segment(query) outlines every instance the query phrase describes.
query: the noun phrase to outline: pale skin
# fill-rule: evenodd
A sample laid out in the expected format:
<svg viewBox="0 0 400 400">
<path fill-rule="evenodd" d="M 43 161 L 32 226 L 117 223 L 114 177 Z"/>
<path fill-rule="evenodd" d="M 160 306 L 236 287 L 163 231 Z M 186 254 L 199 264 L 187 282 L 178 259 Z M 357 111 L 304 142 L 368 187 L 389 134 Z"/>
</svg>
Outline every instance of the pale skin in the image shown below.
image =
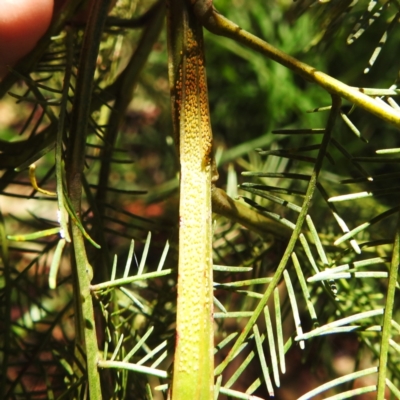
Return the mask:
<svg viewBox="0 0 400 400">
<path fill-rule="evenodd" d="M 54 4 L 54 0 L 35 0 L 34 7 L 31 0 L 2 0 L 0 3 L 0 79 L 6 75 L 8 71 L 8 65 L 12 66 L 32 50 L 40 38 L 44 35 L 50 24 L 53 13 Z"/>
<path fill-rule="evenodd" d="M 32 50 L 40 39 L 46 32 L 50 25 L 52 18 L 68 0 L 29 0 L 0 0 L 0 80 L 8 73 L 9 69 Z M 88 11 L 84 10 L 73 18 L 80 22 L 87 17 Z"/>
</svg>

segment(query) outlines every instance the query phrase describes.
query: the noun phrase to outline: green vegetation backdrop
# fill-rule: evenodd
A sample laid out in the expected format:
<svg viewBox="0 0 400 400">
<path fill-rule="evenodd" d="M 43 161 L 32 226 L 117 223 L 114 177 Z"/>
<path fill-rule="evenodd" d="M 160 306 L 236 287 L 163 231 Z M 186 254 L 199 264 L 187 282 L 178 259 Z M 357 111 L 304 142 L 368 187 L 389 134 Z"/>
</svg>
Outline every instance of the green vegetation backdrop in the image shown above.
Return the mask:
<svg viewBox="0 0 400 400">
<path fill-rule="evenodd" d="M 79 0 L 66 4 L 34 51 L 13 68 L 0 84 L 0 206 L 1 275 L 0 284 L 0 398 L 9 399 L 268 399 L 400 399 L 399 253 L 400 249 L 399 196 L 400 108 L 398 104 L 399 51 L 399 1 L 223 0 L 207 1 L 168 0 L 168 28 L 165 1 L 119 0 L 109 16 L 108 1 L 97 1 L 87 22 L 74 20 Z M 196 84 L 190 88 L 191 50 L 201 60 L 205 53 L 210 118 L 213 134 L 213 152 L 203 155 L 202 128 L 188 144 L 194 155 L 203 157 L 197 174 L 204 174 L 204 185 L 186 180 L 185 119 L 190 113 L 189 96 L 197 100 L 194 116 L 199 124 L 208 121 L 202 90 L 202 61 L 196 61 Z M 187 213 L 202 216 L 200 234 L 185 236 Z M 185 277 L 198 264 L 202 269 L 189 284 Z M 196 243 L 206 250 L 192 253 Z M 201 190 L 199 195 L 187 194 L 192 188 Z M 216 166 L 220 178 L 211 179 Z M 203 51 L 201 25 L 205 26 Z M 262 39 L 257 42 L 246 31 Z"/>
</svg>

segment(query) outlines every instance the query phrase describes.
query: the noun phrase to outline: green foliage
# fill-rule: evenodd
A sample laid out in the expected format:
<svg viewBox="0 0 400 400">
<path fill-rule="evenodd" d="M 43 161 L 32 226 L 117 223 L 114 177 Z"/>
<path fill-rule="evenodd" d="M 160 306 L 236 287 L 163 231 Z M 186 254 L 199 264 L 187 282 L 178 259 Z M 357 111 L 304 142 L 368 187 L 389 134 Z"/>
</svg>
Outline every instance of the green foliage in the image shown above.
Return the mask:
<svg viewBox="0 0 400 400">
<path fill-rule="evenodd" d="M 79 76 L 85 61 L 83 27 L 57 22 L 47 36 L 46 51 L 32 53 L 26 64 L 17 66 L 0 85 L 2 109 L 17 110 L 13 119 L 0 128 L 1 208 L 0 230 L 1 252 L 1 398 L 31 399 L 96 398 L 96 389 L 107 399 L 166 398 L 171 385 L 175 338 L 178 223 L 177 176 L 179 169 L 171 128 L 165 35 L 163 29 L 164 3 L 120 0 L 101 37 L 99 55 L 90 40 L 96 66 L 94 83 Z M 233 212 L 214 214 L 214 238 L 215 398 L 330 398 L 400 398 L 399 253 L 400 240 L 398 166 L 398 128 L 345 101 L 298 76 L 289 69 L 236 41 L 207 32 L 205 38 L 210 108 L 215 141 L 215 156 L 220 176 L 217 186 L 236 197 L 241 220 Z M 221 0 L 214 3 L 223 15 L 281 50 L 347 84 L 380 90 L 369 95 L 378 105 L 384 102 L 398 113 L 397 2 L 353 1 L 276 1 L 270 2 Z M 383 49 L 374 65 L 369 60 L 380 40 Z M 26 167 L 36 162 L 37 188 L 31 175 Z M 75 186 L 80 162 L 83 168 L 80 182 Z M 86 29 L 94 29 L 98 20 L 92 19 Z M 389 34 L 384 46 L 381 38 L 386 30 Z M 86 104 L 88 114 L 78 117 Z M 258 225 L 245 223 L 258 217 Z"/>
</svg>

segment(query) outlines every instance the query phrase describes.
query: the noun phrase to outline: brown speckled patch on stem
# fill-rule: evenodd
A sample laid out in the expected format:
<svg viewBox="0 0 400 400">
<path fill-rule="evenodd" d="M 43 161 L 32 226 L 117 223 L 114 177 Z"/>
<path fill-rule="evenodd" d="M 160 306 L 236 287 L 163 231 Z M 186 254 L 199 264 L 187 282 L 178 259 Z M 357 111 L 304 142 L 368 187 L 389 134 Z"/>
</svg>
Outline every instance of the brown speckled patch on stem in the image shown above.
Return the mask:
<svg viewBox="0 0 400 400">
<path fill-rule="evenodd" d="M 176 346 L 172 392 L 173 399 L 207 399 L 213 397 L 213 316 L 212 278 L 211 179 L 211 164 L 212 136 L 210 124 L 203 45 L 202 28 L 187 8 L 184 0 L 169 0 L 169 35 L 170 63 L 169 67 L 175 135 L 178 142 L 181 169 L 180 173 L 180 200 L 179 255 Z"/>
</svg>

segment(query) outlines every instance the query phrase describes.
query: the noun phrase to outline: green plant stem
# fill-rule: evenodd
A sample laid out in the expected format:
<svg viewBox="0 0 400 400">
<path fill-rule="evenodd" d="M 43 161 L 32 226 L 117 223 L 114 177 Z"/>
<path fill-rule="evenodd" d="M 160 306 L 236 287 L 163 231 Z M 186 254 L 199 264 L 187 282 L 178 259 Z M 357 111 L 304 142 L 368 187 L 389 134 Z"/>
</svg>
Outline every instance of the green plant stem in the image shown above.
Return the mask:
<svg viewBox="0 0 400 400">
<path fill-rule="evenodd" d="M 385 393 L 387 373 L 388 352 L 390 347 L 389 340 L 391 337 L 391 322 L 393 314 L 394 303 L 397 279 L 398 279 L 398 273 L 400 258 L 400 215 L 398 215 L 397 229 L 394 243 L 392 259 L 389 274 L 389 278 L 383 323 L 379 361 L 378 383 L 377 400 L 383 400 L 385 397 Z"/>
<path fill-rule="evenodd" d="M 58 122 L 55 152 L 55 163 L 56 185 L 56 189 L 59 212 L 59 221 L 62 232 L 67 242 L 71 242 L 68 225 L 68 212 L 66 208 L 65 201 L 64 187 L 65 187 L 64 180 L 63 159 L 62 155 L 63 151 L 63 140 L 66 127 L 65 119 L 67 111 L 68 95 L 70 86 L 70 82 L 72 74 L 73 54 L 73 32 L 71 29 L 67 29 L 66 38 L 66 68 L 64 78 L 62 93 L 62 97 Z"/>
<path fill-rule="evenodd" d="M 283 272 L 292 253 L 301 231 L 302 226 L 306 218 L 314 193 L 319 174 L 326 152 L 337 115 L 339 114 L 341 103 L 340 97 L 336 96 L 332 96 L 332 108 L 327 123 L 326 131 L 324 135 L 313 172 L 310 179 L 304 201 L 294 230 L 284 254 L 280 262 L 272 280 L 249 320 L 226 357 L 222 362 L 215 370 L 215 375 L 220 375 L 224 370 L 228 364 L 235 356 L 239 348 L 246 339 L 253 326 L 256 322 L 258 318 L 280 280 Z"/>
<path fill-rule="evenodd" d="M 168 30 L 169 70 L 174 128 L 179 149 L 180 163 L 179 252 L 176 345 L 172 389 L 172 400 L 197 400 L 213 398 L 213 369 L 214 363 L 212 261 L 212 236 L 211 183 L 212 167 L 211 163 L 212 139 L 209 113 L 202 30 L 201 26 L 183 0 L 169 0 L 168 5 Z"/>
<path fill-rule="evenodd" d="M 82 177 L 84 167 L 86 139 L 88 122 L 90 115 L 90 102 L 92 95 L 92 88 L 98 53 L 104 24 L 108 11 L 110 0 L 101 0 L 93 3 L 81 51 L 81 57 L 79 63 L 75 97 L 73 106 L 67 158 L 67 184 L 69 196 L 74 213 L 79 217 L 81 213 Z M 76 269 L 75 274 L 75 306 L 77 326 L 76 332 L 78 344 L 84 348 L 86 353 L 86 366 L 88 378 L 90 398 L 98 400 L 102 398 L 99 374 L 97 366 L 98 358 L 98 350 L 93 307 L 90 288 L 91 275 L 82 232 L 74 220 L 71 227 L 72 238 Z"/>
<path fill-rule="evenodd" d="M 213 212 L 226 217 L 236 222 L 241 224 L 250 230 L 265 238 L 272 234 L 276 237 L 283 240 L 288 240 L 292 232 L 291 229 L 255 211 L 244 204 L 229 197 L 224 190 L 213 186 L 212 191 L 212 206 Z"/>
<path fill-rule="evenodd" d="M 399 128 L 400 126 L 400 113 L 396 110 L 385 103 L 377 101 L 363 93 L 362 89 L 351 87 L 336 79 L 304 63 L 276 48 L 267 42 L 248 32 L 241 28 L 233 22 L 226 18 L 215 9 L 212 0 L 190 0 L 195 14 L 206 28 L 214 34 L 230 38 L 262 54 L 288 68 L 301 76 L 306 80 L 317 84 L 326 90 L 330 93 L 341 97 Z"/>
</svg>

